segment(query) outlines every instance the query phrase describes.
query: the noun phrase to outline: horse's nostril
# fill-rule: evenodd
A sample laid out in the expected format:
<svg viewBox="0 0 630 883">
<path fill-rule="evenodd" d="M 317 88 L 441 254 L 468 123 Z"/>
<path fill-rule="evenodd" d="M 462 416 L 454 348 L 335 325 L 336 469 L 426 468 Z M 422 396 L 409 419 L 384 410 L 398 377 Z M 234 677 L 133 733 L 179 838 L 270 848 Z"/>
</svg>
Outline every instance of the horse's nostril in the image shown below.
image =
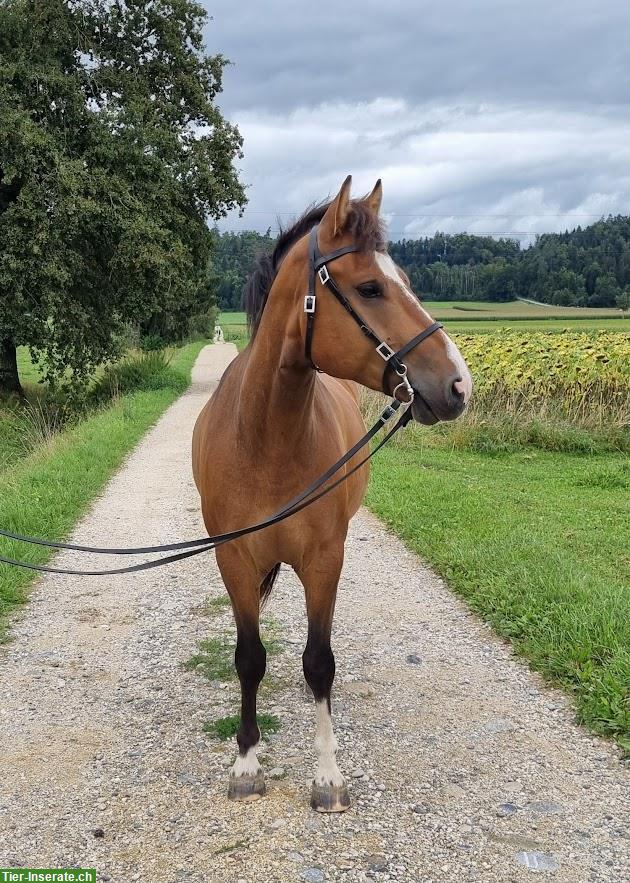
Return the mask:
<svg viewBox="0 0 630 883">
<path fill-rule="evenodd" d="M 459 399 L 463 399 L 465 395 L 465 385 L 461 378 L 453 382 L 452 387 L 453 393 L 455 397 Z"/>
</svg>

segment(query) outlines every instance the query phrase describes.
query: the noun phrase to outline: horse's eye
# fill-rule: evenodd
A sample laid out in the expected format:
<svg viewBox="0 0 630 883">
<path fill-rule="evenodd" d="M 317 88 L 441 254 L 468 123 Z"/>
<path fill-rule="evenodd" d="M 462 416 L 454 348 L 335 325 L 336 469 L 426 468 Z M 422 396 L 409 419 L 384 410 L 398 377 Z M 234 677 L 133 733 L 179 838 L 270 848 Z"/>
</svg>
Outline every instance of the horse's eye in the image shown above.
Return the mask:
<svg viewBox="0 0 630 883">
<path fill-rule="evenodd" d="M 373 298 L 380 297 L 382 294 L 381 288 L 377 282 L 367 282 L 357 287 L 359 294 L 364 298 Z"/>
</svg>

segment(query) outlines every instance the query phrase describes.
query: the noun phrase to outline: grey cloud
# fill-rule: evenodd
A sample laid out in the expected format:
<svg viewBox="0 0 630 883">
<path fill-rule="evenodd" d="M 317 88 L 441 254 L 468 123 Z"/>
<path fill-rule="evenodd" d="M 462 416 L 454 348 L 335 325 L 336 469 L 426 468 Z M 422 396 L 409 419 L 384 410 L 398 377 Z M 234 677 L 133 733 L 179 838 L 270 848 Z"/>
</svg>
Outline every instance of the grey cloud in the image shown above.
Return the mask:
<svg viewBox="0 0 630 883">
<path fill-rule="evenodd" d="M 286 220 L 312 202 L 335 192 L 347 172 L 354 173 L 356 193 L 366 192 L 381 175 L 385 186 L 384 208 L 394 237 L 443 231 L 514 232 L 558 230 L 590 222 L 602 214 L 630 211 L 630 86 L 627 39 L 630 28 L 630 4 L 613 0 L 593 4 L 588 0 L 534 0 L 526 5 L 505 0 L 422 2 L 292 4 L 287 2 L 239 5 L 219 0 L 210 7 L 215 20 L 207 28 L 208 49 L 222 52 L 236 63 L 226 74 L 222 107 L 239 126 L 246 141 L 241 177 L 249 186 L 250 202 L 243 218 L 229 217 L 226 226 L 233 229 L 275 227 L 276 212 Z"/>
<path fill-rule="evenodd" d="M 213 17 L 206 32 L 209 49 L 224 52 L 235 64 L 226 72 L 224 106 L 229 112 L 252 107 L 282 111 L 330 100 L 369 101 L 377 95 L 402 97 L 414 104 L 438 99 L 453 103 L 459 100 L 561 102 L 581 105 L 592 103 L 627 103 L 630 99 L 630 71 L 627 40 L 630 29 L 630 5 L 624 0 L 607 0 L 595 4 L 590 0 L 531 0 L 527 4 L 510 0 L 448 0 L 444 2 L 401 0 L 291 3 L 286 0 L 259 3 L 205 2 Z"/>
</svg>

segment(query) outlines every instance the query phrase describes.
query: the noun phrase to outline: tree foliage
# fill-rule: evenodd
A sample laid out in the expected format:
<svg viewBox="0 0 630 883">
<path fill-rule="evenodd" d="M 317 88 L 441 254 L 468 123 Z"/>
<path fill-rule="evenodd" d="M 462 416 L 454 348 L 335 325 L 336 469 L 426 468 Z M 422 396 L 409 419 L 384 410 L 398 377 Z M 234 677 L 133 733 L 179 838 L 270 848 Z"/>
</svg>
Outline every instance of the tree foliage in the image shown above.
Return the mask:
<svg viewBox="0 0 630 883">
<path fill-rule="evenodd" d="M 438 234 L 429 238 L 390 243 L 390 251 L 393 257 L 407 272 L 416 291 L 436 299 L 500 301 L 512 299 L 517 296 L 554 304 L 586 306 L 615 306 L 617 297 L 630 285 L 630 218 L 620 216 L 603 219 L 590 226 L 559 234 L 546 234 L 539 236 L 531 247 L 523 249 L 514 240 L 483 237 L 464 234 L 450 235 Z"/>
<path fill-rule="evenodd" d="M 217 230 L 213 229 L 214 245 L 209 263 L 209 282 L 216 295 L 219 308 L 225 310 L 240 310 L 243 285 L 258 256 L 273 249 L 275 241 L 269 229 L 264 235 L 253 231 L 245 231 L 241 233 L 226 232 L 222 234 Z"/>
<path fill-rule="evenodd" d="M 623 308 L 630 293 L 630 217 L 612 217 L 567 233 L 541 235 L 531 248 L 521 249 L 517 241 L 465 234 L 437 234 L 431 237 L 389 243 L 390 254 L 410 278 L 414 291 L 428 298 L 443 300 L 507 301 L 521 297 L 552 304 Z M 213 283 L 222 309 L 239 309 L 241 290 L 258 252 L 272 250 L 275 241 L 268 230 L 265 236 L 252 232 L 218 234 L 215 230 L 216 247 L 211 260 Z"/>
<path fill-rule="evenodd" d="M 212 295 L 205 272 L 212 240 L 206 220 L 221 217 L 246 201 L 233 164 L 241 149 L 241 136 L 216 107 L 225 59 L 205 56 L 202 40 L 204 9 L 192 0 L 0 0 L 0 341 L 12 345 L 27 344 L 44 357 L 50 380 L 64 376 L 80 382 L 100 363 L 117 354 L 117 337 L 128 322 L 170 341 L 184 334 L 190 317 L 208 307 Z"/>
</svg>

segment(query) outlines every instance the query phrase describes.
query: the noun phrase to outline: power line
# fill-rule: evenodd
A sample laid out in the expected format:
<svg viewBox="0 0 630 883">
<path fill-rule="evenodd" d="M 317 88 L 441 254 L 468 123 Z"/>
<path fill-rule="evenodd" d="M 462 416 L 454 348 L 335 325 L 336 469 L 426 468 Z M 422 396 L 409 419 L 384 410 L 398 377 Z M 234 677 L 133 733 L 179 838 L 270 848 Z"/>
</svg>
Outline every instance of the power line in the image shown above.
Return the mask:
<svg viewBox="0 0 630 883">
<path fill-rule="evenodd" d="M 438 234 L 446 236 L 461 235 L 468 235 L 484 237 L 491 237 L 495 236 L 506 237 L 517 237 L 545 235 L 553 231 L 482 231 L 461 230 L 457 231 L 450 231 L 436 230 L 433 234 L 419 231 L 387 231 L 389 235 L 399 235 L 411 237 L 425 237 Z"/>
<path fill-rule="evenodd" d="M 462 212 L 447 212 L 437 213 L 420 210 L 414 213 L 386 212 L 384 213 L 396 217 L 408 217 L 413 218 L 424 217 L 453 217 L 494 218 L 515 217 L 522 218 L 528 212 L 510 213 L 495 213 L 485 214 Z M 573 213 L 570 211 L 563 213 L 547 213 L 543 214 L 535 213 L 537 217 L 552 218 L 563 218 L 567 217 L 572 218 L 600 218 L 606 216 L 602 213 Z M 258 210 L 252 210 L 246 209 L 246 214 L 256 214 L 280 216 L 296 216 L 296 212 L 290 211 Z"/>
<path fill-rule="evenodd" d="M 434 231 L 392 230 L 387 231 L 390 239 L 408 238 L 415 239 L 424 237 L 428 238 L 438 233 L 446 235 L 456 235 L 461 234 L 484 237 L 517 238 L 532 237 L 561 232 L 552 230 L 532 231 L 482 231 L 462 229 L 455 231 L 446 231 L 440 230 L 436 227 Z M 427 219 L 457 219 L 461 218 L 488 219 L 523 218 L 524 213 L 491 213 L 487 214 L 468 212 L 425 212 L 421 209 L 414 213 L 391 212 L 387 214 L 394 218 L 410 218 L 419 221 Z M 605 217 L 604 213 L 574 213 L 570 211 L 563 213 L 547 213 L 535 215 L 539 218 L 564 219 L 567 226 L 579 219 L 600 219 Z M 251 215 L 274 217 L 269 226 L 273 227 L 273 221 L 280 217 L 297 217 L 296 213 L 292 211 L 260 210 L 246 209 L 244 223 L 247 224 L 247 217 Z M 251 230 L 246 225 L 238 228 L 220 229 L 222 233 L 260 232 Z"/>
<path fill-rule="evenodd" d="M 464 230 L 448 232 L 448 231 L 436 230 L 433 234 L 419 231 L 397 231 L 387 230 L 388 236 L 403 236 L 411 238 L 420 237 L 428 237 L 438 234 L 448 236 L 465 234 L 474 236 L 489 237 L 497 236 L 502 237 L 517 237 L 546 235 L 555 231 L 541 231 L 476 231 Z M 247 232 L 258 232 L 246 227 L 241 228 L 227 229 L 219 229 L 219 233 L 232 233 L 237 234 Z"/>
</svg>

